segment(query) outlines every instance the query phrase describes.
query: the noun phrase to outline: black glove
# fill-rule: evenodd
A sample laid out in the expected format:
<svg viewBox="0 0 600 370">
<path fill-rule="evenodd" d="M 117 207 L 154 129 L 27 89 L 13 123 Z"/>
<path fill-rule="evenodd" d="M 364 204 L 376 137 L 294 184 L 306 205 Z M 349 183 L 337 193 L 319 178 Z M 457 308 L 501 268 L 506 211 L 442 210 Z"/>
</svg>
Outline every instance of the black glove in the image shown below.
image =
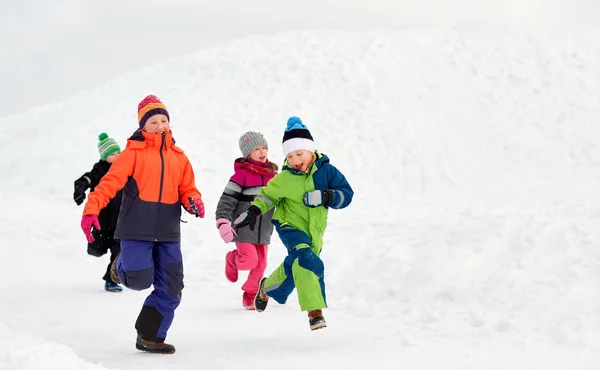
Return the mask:
<svg viewBox="0 0 600 370">
<path fill-rule="evenodd" d="M 76 182 L 74 191 L 73 198 L 77 205 L 81 205 L 85 199 L 86 197 L 85 190 L 86 192 L 87 187 L 86 185 L 80 182 Z"/>
<path fill-rule="evenodd" d="M 236 230 L 249 225 L 250 230 L 253 231 L 258 217 L 262 214 L 259 208 L 253 205 L 248 208 L 248 210 L 242 213 L 234 220 L 233 225 Z"/>
<path fill-rule="evenodd" d="M 319 206 L 328 206 L 332 203 L 334 198 L 334 194 L 332 190 L 316 190 L 305 193 L 303 197 L 303 204 L 308 207 L 315 208 Z"/>
</svg>

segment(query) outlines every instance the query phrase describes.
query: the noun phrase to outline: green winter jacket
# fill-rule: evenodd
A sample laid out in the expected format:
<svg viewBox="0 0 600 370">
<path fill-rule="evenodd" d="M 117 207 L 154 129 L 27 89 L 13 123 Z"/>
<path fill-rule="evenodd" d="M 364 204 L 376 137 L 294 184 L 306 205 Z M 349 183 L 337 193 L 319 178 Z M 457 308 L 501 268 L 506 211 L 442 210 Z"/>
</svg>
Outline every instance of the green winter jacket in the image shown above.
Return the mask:
<svg viewBox="0 0 600 370">
<path fill-rule="evenodd" d="M 251 204 L 259 208 L 262 214 L 275 207 L 273 218 L 275 222 L 279 221 L 280 227 L 291 226 L 306 233 L 312 241 L 314 247 L 320 250 L 323 244 L 323 237 L 327 224 L 328 208 L 344 208 L 350 204 L 353 196 L 353 190 L 341 172 L 329 163 L 329 158 L 324 154 L 316 152 L 317 158 L 309 169 L 308 173 L 299 172 L 288 166 L 287 159 L 281 172 L 269 181 L 267 185 L 261 189 L 260 193 Z M 321 207 L 311 208 L 303 205 L 303 197 L 305 193 L 314 190 L 334 190 L 334 199 L 329 207 Z"/>
</svg>

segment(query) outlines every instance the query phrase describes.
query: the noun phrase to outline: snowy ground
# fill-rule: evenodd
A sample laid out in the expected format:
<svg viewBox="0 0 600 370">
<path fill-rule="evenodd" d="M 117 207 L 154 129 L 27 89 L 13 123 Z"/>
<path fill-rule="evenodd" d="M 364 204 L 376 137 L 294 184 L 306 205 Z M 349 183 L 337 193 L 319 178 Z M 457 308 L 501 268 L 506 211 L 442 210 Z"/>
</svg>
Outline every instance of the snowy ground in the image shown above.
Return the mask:
<svg viewBox="0 0 600 370">
<path fill-rule="evenodd" d="M 597 369 L 600 365 L 600 73 L 599 29 L 488 29 L 466 28 L 385 32 L 305 32 L 251 37 L 152 66 L 63 101 L 0 120 L 0 169 L 4 175 L 0 184 L 0 240 L 5 261 L 0 292 L 0 369 L 22 369 L 254 369 L 393 369 L 404 368 L 433 369 Z M 81 209 L 72 202 L 72 183 L 97 160 L 96 137 L 103 130 L 123 144 L 136 126 L 136 103 L 149 92 L 158 95 L 169 108 L 175 137 L 193 163 L 209 217 L 182 225 L 186 278 L 185 295 L 168 338 L 179 350 L 174 356 L 151 356 L 135 351 L 133 324 L 147 292 L 104 293 L 101 279 L 107 259 L 86 256 L 84 237 L 79 229 Z M 264 314 L 242 310 L 240 283 L 228 284 L 223 275 L 224 246 L 214 226 L 214 209 L 238 155 L 237 136 L 249 129 L 262 130 L 271 144 L 271 160 L 281 164 L 280 142 L 286 119 L 293 114 L 304 118 L 318 145 L 346 175 L 356 191 L 354 202 L 347 210 L 331 211 L 324 252 L 329 309 L 325 313 L 328 329 L 311 333 L 294 296 L 285 307 L 272 303 Z M 270 250 L 268 272 L 283 259 L 284 249 L 276 236 Z"/>
</svg>

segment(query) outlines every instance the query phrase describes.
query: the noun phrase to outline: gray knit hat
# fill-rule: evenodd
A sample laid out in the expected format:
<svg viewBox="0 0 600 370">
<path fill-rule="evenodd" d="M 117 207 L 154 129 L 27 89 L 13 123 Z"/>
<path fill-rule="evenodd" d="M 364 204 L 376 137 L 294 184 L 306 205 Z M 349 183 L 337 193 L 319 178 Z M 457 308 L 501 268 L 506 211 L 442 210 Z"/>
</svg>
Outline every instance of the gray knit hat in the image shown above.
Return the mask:
<svg viewBox="0 0 600 370">
<path fill-rule="evenodd" d="M 239 139 L 239 146 L 242 153 L 243 158 L 247 158 L 250 153 L 255 149 L 260 146 L 265 146 L 268 150 L 268 144 L 265 138 L 262 133 L 253 131 L 248 131 L 242 135 Z"/>
</svg>

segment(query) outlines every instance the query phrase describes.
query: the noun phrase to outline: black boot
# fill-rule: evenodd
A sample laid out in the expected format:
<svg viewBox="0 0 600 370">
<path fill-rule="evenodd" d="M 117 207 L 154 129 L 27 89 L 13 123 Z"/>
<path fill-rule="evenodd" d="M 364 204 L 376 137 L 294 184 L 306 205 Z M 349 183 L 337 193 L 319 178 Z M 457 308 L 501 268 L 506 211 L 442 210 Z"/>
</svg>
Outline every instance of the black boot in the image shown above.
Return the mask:
<svg viewBox="0 0 600 370">
<path fill-rule="evenodd" d="M 269 297 L 266 294 L 264 290 L 264 283 L 266 279 L 265 277 L 264 277 L 259 280 L 259 288 L 254 300 L 255 310 L 258 312 L 263 312 L 266 308 L 268 301 Z"/>
<path fill-rule="evenodd" d="M 136 348 L 141 351 L 152 353 L 161 354 L 171 354 L 175 353 L 175 347 L 170 344 L 164 343 L 164 341 L 154 340 L 149 339 L 142 336 L 138 334 L 136 342 Z"/>
</svg>

